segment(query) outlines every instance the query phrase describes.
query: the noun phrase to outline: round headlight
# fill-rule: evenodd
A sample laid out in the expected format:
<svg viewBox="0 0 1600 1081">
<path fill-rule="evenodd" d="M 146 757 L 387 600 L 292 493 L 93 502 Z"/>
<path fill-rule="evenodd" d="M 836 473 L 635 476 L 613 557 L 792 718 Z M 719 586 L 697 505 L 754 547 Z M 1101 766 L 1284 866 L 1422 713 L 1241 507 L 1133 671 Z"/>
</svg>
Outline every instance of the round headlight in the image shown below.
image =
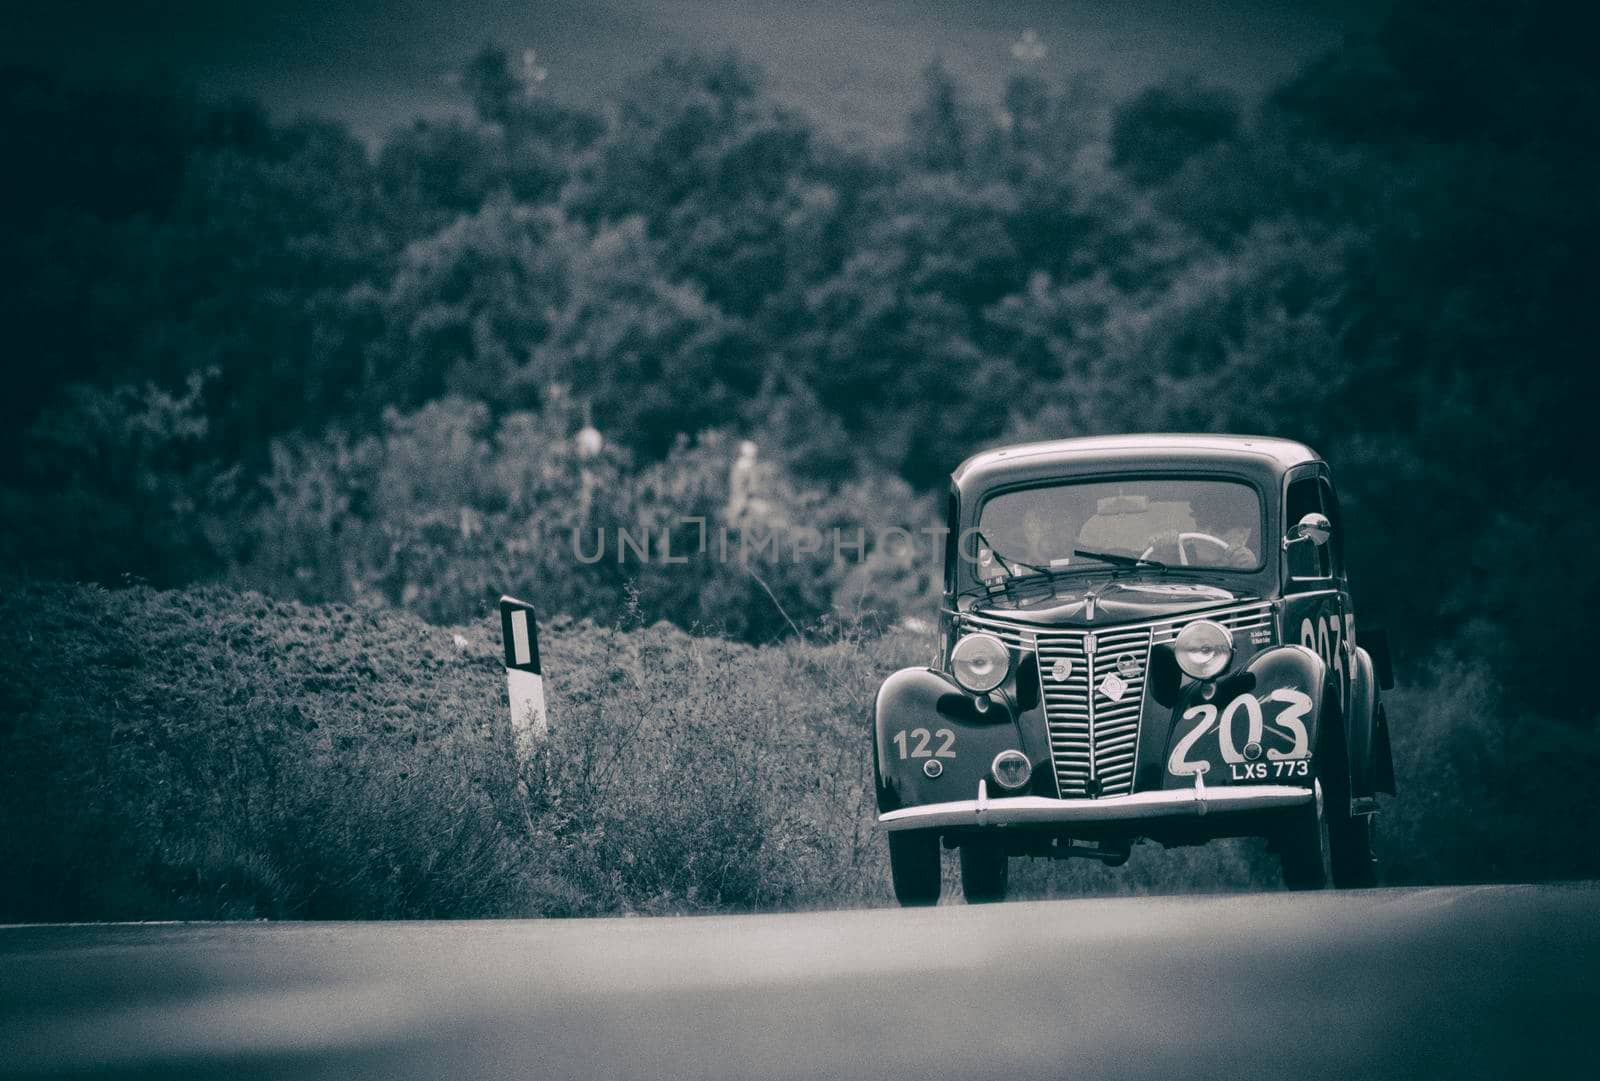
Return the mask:
<svg viewBox="0 0 1600 1081">
<path fill-rule="evenodd" d="M 974 693 L 985 693 L 998 687 L 1008 675 L 1010 656 L 1006 646 L 998 637 L 987 633 L 976 633 L 960 638 L 953 649 L 950 662 L 951 674 L 962 687 Z"/>
<path fill-rule="evenodd" d="M 1179 667 L 1187 674 L 1197 679 L 1208 679 L 1221 673 L 1231 660 L 1233 649 L 1232 636 L 1226 628 L 1210 620 L 1201 620 L 1184 626 L 1175 640 L 1174 649 Z"/>
<path fill-rule="evenodd" d="M 997 782 L 1006 789 L 1018 789 L 1027 784 L 1031 776 L 1031 764 L 1026 755 L 1016 750 L 1006 750 L 999 753 L 992 762 L 991 771 Z"/>
</svg>

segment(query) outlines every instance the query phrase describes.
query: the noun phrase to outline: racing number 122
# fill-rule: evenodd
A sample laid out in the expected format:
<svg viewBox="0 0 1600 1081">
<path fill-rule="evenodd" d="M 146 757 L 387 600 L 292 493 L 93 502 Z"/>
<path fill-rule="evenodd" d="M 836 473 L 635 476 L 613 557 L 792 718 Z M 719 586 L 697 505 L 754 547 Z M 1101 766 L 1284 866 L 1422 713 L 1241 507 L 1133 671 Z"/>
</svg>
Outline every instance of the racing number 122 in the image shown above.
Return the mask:
<svg viewBox="0 0 1600 1081">
<path fill-rule="evenodd" d="M 909 732 L 910 740 L 916 740 L 915 745 L 908 750 L 908 734 L 904 729 L 894 734 L 893 740 L 898 750 L 900 759 L 913 758 L 952 758 L 957 757 L 953 749 L 955 734 L 950 728 L 942 728 L 932 733 L 927 729 L 918 727 Z M 942 743 L 935 749 L 930 749 L 930 741 L 936 737 Z"/>
</svg>

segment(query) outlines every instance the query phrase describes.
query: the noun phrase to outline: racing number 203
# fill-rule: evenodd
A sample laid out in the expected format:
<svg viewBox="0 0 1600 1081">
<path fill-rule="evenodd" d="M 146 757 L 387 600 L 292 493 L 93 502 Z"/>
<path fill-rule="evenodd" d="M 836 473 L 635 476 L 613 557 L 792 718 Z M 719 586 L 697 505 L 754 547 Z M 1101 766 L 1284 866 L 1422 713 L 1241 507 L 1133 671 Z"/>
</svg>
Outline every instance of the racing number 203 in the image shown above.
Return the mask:
<svg viewBox="0 0 1600 1081">
<path fill-rule="evenodd" d="M 1262 743 L 1267 732 L 1290 741 L 1289 749 L 1266 748 L 1266 759 L 1276 763 L 1306 760 L 1309 752 L 1309 733 L 1304 720 L 1314 706 L 1310 696 L 1295 688 L 1278 688 L 1261 700 L 1248 693 L 1236 697 L 1219 712 L 1217 705 L 1207 703 L 1193 707 L 1183 713 L 1183 721 L 1199 722 L 1174 745 L 1168 764 L 1168 771 L 1176 777 L 1208 772 L 1210 762 L 1190 760 L 1189 755 L 1202 738 L 1214 728 L 1217 733 L 1218 749 L 1223 762 L 1231 766 L 1248 761 L 1241 748 Z M 1283 707 L 1269 724 L 1264 715 L 1263 702 L 1279 704 Z M 1242 713 L 1246 726 L 1245 741 L 1241 744 L 1236 738 L 1236 726 Z M 1276 767 L 1277 775 L 1285 775 L 1285 767 Z"/>
<path fill-rule="evenodd" d="M 895 733 L 893 740 L 898 750 L 898 757 L 903 760 L 908 758 L 955 758 L 956 754 L 953 748 L 955 741 L 955 733 L 950 728 L 941 728 L 934 732 L 918 727 L 908 732 L 904 730 Z M 930 742 L 934 739 L 940 740 L 938 747 L 930 750 Z M 908 744 L 908 734 L 910 739 L 915 744 Z"/>
</svg>

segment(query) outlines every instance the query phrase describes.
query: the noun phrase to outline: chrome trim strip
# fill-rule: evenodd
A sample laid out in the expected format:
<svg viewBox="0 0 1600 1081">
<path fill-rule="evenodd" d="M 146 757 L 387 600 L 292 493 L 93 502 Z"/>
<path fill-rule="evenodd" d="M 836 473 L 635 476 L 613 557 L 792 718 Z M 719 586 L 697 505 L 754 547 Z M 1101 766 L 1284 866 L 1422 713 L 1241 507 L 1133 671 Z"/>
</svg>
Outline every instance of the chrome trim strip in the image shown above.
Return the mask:
<svg viewBox="0 0 1600 1081">
<path fill-rule="evenodd" d="M 1203 619 L 1248 616 L 1265 619 L 1261 625 L 1272 625 L 1272 600 L 1250 601 L 1229 607 L 1198 610 L 1147 621 L 1104 627 L 1056 627 L 1015 622 L 964 612 L 958 613 L 959 621 L 978 630 L 1007 631 L 1020 636 L 1025 633 L 1040 635 L 1073 634 L 1077 635 L 1094 634 L 1103 642 L 1110 636 L 1119 636 L 1125 632 L 1152 630 L 1163 627 Z M 1241 623 L 1237 626 L 1226 625 L 1230 631 L 1253 628 L 1251 624 Z"/>
<path fill-rule="evenodd" d="M 1095 690 L 1097 679 L 1097 662 L 1098 640 L 1095 633 L 1091 632 L 1082 637 L 1082 645 L 1085 655 L 1086 692 L 1084 700 L 1087 710 L 1086 744 L 1088 751 L 1088 769 L 1084 782 L 1086 794 L 1095 795 L 1103 791 L 1103 781 L 1099 778 L 1098 763 L 1099 758 L 1097 734 L 1098 730 L 1095 697 Z M 1064 797 L 1058 773 L 1057 798 Z M 1050 713 L 1047 702 L 1045 713 L 1048 728 Z"/>
<path fill-rule="evenodd" d="M 889 831 L 929 828 L 1109 822 L 1284 808 L 1306 804 L 1316 798 L 1312 789 L 1272 785 L 1206 788 L 1197 773 L 1195 788 L 1086 799 L 1056 799 L 1034 796 L 988 799 L 980 780 L 979 799 L 921 805 L 888 812 L 878 817 L 879 826 Z"/>
</svg>

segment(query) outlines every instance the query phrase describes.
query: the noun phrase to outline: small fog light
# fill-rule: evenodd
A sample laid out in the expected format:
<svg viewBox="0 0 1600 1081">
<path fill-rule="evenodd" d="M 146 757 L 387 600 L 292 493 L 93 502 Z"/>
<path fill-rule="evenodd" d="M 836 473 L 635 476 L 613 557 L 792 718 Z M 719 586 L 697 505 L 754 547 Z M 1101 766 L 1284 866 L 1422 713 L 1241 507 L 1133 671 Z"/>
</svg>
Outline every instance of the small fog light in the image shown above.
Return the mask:
<svg viewBox="0 0 1600 1081">
<path fill-rule="evenodd" d="M 929 779 L 937 778 L 942 775 L 943 769 L 942 763 L 936 759 L 929 759 L 923 765 L 923 771 Z"/>
<path fill-rule="evenodd" d="M 1016 750 L 1007 750 L 999 753 L 992 762 L 991 771 L 997 782 L 1003 787 L 1009 789 L 1018 789 L 1027 784 L 1031 776 L 1032 766 L 1026 755 Z"/>
</svg>

